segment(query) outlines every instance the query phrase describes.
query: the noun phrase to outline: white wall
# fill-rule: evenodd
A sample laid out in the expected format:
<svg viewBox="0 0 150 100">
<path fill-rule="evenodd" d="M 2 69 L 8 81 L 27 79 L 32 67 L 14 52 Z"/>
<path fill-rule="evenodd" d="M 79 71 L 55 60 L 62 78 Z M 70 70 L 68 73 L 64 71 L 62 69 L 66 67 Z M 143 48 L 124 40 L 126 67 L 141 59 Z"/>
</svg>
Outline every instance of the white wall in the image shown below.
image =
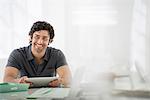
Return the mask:
<svg viewBox="0 0 150 100">
<path fill-rule="evenodd" d="M 131 30 L 132 21 L 133 5 L 133 0 L 104 0 L 106 1 L 98 0 L 81 0 L 83 1 L 77 0 L 72 0 L 73 1 L 69 4 L 70 9 L 65 8 L 67 9 L 67 13 L 66 13 L 68 17 L 66 31 L 67 29 L 66 38 L 66 42 L 65 42 L 67 54 L 70 62 L 71 62 L 73 68 L 80 67 L 87 67 L 87 78 L 92 77 L 94 77 L 92 75 L 102 72 L 109 71 L 111 70 L 111 67 L 120 67 L 128 65 L 130 56 L 130 52 Z"/>
<path fill-rule="evenodd" d="M 6 65 L 7 59 L 3 58 L 0 58 L 0 81 L 1 83 L 3 78 L 5 67 L 4 66 Z"/>
</svg>

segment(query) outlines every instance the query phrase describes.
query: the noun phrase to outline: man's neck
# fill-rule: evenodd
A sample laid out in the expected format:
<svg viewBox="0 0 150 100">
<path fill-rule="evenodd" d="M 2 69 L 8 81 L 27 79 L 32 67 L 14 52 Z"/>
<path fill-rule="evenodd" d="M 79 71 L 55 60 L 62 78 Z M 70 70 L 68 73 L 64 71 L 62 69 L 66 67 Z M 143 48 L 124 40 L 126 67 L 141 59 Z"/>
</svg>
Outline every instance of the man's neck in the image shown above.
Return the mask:
<svg viewBox="0 0 150 100">
<path fill-rule="evenodd" d="M 45 52 L 44 51 L 39 53 L 34 51 L 34 53 L 32 49 L 32 52 L 32 53 L 37 64 L 40 64 L 41 63 L 43 58 L 45 54 Z"/>
<path fill-rule="evenodd" d="M 44 54 L 45 53 L 34 53 L 33 55 L 36 62 L 38 64 L 42 63 L 43 58 Z"/>
</svg>

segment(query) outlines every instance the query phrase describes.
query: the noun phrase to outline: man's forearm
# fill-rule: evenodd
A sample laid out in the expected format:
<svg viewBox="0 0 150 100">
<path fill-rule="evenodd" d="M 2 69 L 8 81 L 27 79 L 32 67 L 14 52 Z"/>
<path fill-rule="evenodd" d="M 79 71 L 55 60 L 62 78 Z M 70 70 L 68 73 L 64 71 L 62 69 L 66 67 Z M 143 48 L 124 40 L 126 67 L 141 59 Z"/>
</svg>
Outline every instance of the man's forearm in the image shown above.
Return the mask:
<svg viewBox="0 0 150 100">
<path fill-rule="evenodd" d="M 6 76 L 8 77 L 4 78 L 4 82 L 8 82 L 19 83 L 28 83 L 30 82 L 26 82 L 26 79 L 29 77 L 25 76 L 18 78 L 17 78 L 10 76 Z"/>
<path fill-rule="evenodd" d="M 19 79 L 15 78 L 11 76 L 8 76 L 3 79 L 4 82 L 8 82 L 19 83 Z"/>
<path fill-rule="evenodd" d="M 65 87 L 70 87 L 71 83 L 71 79 L 72 81 L 71 77 L 62 77 L 61 80 L 61 85 Z"/>
</svg>

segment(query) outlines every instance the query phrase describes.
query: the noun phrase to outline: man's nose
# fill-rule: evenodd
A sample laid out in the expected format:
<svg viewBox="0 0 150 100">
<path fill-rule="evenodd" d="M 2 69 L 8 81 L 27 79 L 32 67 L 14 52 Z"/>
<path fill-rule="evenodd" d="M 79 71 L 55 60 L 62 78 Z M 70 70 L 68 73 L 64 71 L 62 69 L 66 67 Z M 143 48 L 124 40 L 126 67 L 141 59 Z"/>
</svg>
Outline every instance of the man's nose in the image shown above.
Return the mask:
<svg viewBox="0 0 150 100">
<path fill-rule="evenodd" d="M 41 37 L 38 41 L 39 44 L 42 44 L 44 42 L 42 38 Z"/>
</svg>

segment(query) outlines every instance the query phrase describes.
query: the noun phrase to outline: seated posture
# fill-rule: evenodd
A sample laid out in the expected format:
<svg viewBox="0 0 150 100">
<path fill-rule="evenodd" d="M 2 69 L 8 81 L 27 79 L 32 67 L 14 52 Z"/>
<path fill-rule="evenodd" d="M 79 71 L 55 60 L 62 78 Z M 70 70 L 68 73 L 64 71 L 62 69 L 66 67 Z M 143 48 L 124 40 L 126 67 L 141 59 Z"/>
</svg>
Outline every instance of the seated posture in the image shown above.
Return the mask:
<svg viewBox="0 0 150 100">
<path fill-rule="evenodd" d="M 25 80 L 28 78 L 33 77 L 52 77 L 58 75 L 58 79 L 53 81 L 49 83 L 49 86 L 56 87 L 60 85 L 67 87 L 70 85 L 71 77 L 71 73 L 66 61 L 65 57 L 61 50 L 56 49 L 48 46 L 53 40 L 54 36 L 54 31 L 52 26 L 48 23 L 44 21 L 38 21 L 34 23 L 29 33 L 29 41 L 30 45 L 26 47 L 24 47 L 17 49 L 13 50 L 9 57 L 5 70 L 4 78 L 3 81 L 6 82 L 29 83 Z"/>
</svg>

